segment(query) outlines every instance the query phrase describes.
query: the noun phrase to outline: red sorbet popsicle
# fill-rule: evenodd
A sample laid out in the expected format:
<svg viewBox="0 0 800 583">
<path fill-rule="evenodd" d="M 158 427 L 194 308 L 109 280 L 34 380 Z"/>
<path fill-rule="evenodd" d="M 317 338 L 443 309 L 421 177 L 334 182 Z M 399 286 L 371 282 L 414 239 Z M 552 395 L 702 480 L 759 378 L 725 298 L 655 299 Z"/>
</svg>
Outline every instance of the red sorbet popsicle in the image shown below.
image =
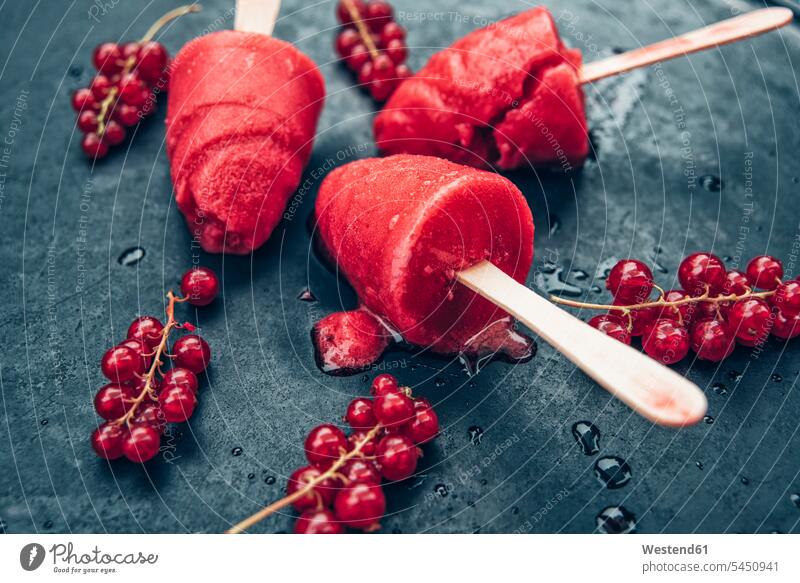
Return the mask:
<svg viewBox="0 0 800 583">
<path fill-rule="evenodd" d="M 582 65 L 580 51 L 568 49 L 561 40 L 551 14 L 546 8 L 539 7 L 518 14 L 466 35 L 448 48 L 434 55 L 415 76 L 402 82 L 375 120 L 374 133 L 379 148 L 387 154 L 408 153 L 434 155 L 478 167 L 495 166 L 505 170 L 528 165 L 560 166 L 565 169 L 583 164 L 588 154 L 589 146 L 583 94 L 578 77 Z"/>
<path fill-rule="evenodd" d="M 313 61 L 290 44 L 262 34 L 233 31 L 222 31 L 203 36 L 187 44 L 177 55 L 171 70 L 167 126 L 167 147 L 177 202 L 194 236 L 205 251 L 245 254 L 264 244 L 278 222 L 289 198 L 299 183 L 302 171 L 310 155 L 317 122 L 324 99 L 324 82 Z"/>
<path fill-rule="evenodd" d="M 480 357 L 498 350 L 515 359 L 530 355 L 531 343 L 513 330 L 513 320 L 503 311 L 456 282 L 455 273 L 486 258 L 520 282 L 524 282 L 532 262 L 534 228 L 531 212 L 522 194 L 507 178 L 429 156 L 398 155 L 379 159 L 364 159 L 333 170 L 321 184 L 315 208 L 318 234 L 325 250 L 354 288 L 366 312 L 344 312 L 324 318 L 315 328 L 315 341 L 325 369 L 353 369 L 370 364 L 380 356 L 390 335 L 383 324 L 408 342 L 445 354 L 463 353 Z"/>
</svg>

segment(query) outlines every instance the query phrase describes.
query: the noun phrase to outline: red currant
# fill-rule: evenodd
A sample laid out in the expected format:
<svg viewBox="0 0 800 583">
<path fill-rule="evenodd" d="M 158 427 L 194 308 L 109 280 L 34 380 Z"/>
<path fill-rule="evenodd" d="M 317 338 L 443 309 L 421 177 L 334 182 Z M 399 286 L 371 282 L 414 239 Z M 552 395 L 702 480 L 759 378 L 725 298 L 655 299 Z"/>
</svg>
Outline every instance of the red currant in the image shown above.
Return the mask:
<svg viewBox="0 0 800 583">
<path fill-rule="evenodd" d="M 796 337 L 800 334 L 800 316 L 788 317 L 780 311 L 777 311 L 774 316 L 774 320 L 771 332 L 773 336 L 780 339 L 787 340 Z"/>
<path fill-rule="evenodd" d="M 416 469 L 418 454 L 418 450 L 415 444 L 406 435 L 386 435 L 378 445 L 376 458 L 383 477 L 389 480 L 398 481 L 410 477 Z"/>
<path fill-rule="evenodd" d="M 388 42 L 385 48 L 385 54 L 389 56 L 393 63 L 398 64 L 403 63 L 407 57 L 407 48 L 403 41 L 398 39 L 395 39 Z"/>
<path fill-rule="evenodd" d="M 376 397 L 391 392 L 396 392 L 400 391 L 397 379 L 392 375 L 387 373 L 383 373 L 374 378 L 371 385 L 371 394 Z"/>
<path fill-rule="evenodd" d="M 383 28 L 380 33 L 379 40 L 380 47 L 386 48 L 391 41 L 395 40 L 404 41 L 406 34 L 405 29 L 395 22 L 388 22 Z"/>
<path fill-rule="evenodd" d="M 407 65 L 403 64 L 399 64 L 396 68 L 396 77 L 399 82 L 408 78 L 412 76 L 413 74 L 411 70 Z"/>
<path fill-rule="evenodd" d="M 653 276 L 651 270 L 641 261 L 634 259 L 624 259 L 615 264 L 606 280 L 606 287 L 613 294 L 616 304 L 621 305 L 643 303 L 648 299 L 653 288 Z"/>
<path fill-rule="evenodd" d="M 293 532 L 296 534 L 341 534 L 344 530 L 342 526 L 331 511 L 322 509 L 318 510 L 314 509 L 303 512 L 298 518 L 295 524 Z"/>
<path fill-rule="evenodd" d="M 364 398 L 357 398 L 350 402 L 347 408 L 345 416 L 345 421 L 354 429 L 369 429 L 373 427 L 377 424 L 372 400 Z"/>
<path fill-rule="evenodd" d="M 179 367 L 185 368 L 196 374 L 203 372 L 207 367 L 210 362 L 211 354 L 210 348 L 204 339 L 197 335 L 193 334 L 189 334 L 178 339 L 173 346 L 173 353 L 175 356 L 175 364 Z"/>
<path fill-rule="evenodd" d="M 129 327 L 127 333 L 128 338 L 134 338 L 143 341 L 149 347 L 153 349 L 161 343 L 163 331 L 163 324 L 156 318 L 152 316 L 141 316 L 133 321 Z"/>
<path fill-rule="evenodd" d="M 160 407 L 163 413 L 165 420 L 170 423 L 178 423 L 187 421 L 192 415 L 197 404 L 197 400 L 195 394 L 189 387 L 177 386 L 170 386 L 162 389 L 158 396 Z"/>
<path fill-rule="evenodd" d="M 98 159 L 105 157 L 108 153 L 109 146 L 106 141 L 102 140 L 97 133 L 91 132 L 93 133 L 88 133 L 82 138 L 81 146 L 84 152 L 88 157 Z"/>
<path fill-rule="evenodd" d="M 209 268 L 200 266 L 196 266 L 186 271 L 182 277 L 181 284 L 181 291 L 184 297 L 188 298 L 189 303 L 196 306 L 206 306 L 212 302 L 217 296 L 219 289 L 219 281 L 214 271 Z"/>
<path fill-rule="evenodd" d="M 138 55 L 140 47 L 139 43 L 135 42 L 130 42 L 124 44 L 120 47 L 124 61 L 131 59 L 136 59 Z"/>
<path fill-rule="evenodd" d="M 350 69 L 355 72 L 360 71 L 364 64 L 370 60 L 370 54 L 367 48 L 362 42 L 352 47 L 350 54 L 346 57 L 345 62 Z"/>
<path fill-rule="evenodd" d="M 689 321 L 698 321 L 706 319 L 714 319 L 725 320 L 733 302 L 708 302 L 702 301 L 691 305 L 691 308 Z"/>
<path fill-rule="evenodd" d="M 135 106 L 117 102 L 117 103 L 112 113 L 112 115 L 119 123 L 125 127 L 131 127 L 135 125 L 140 121 L 142 113 L 141 113 L 140 109 Z"/>
<path fill-rule="evenodd" d="M 337 519 L 350 527 L 362 529 L 372 529 L 377 526 L 386 509 L 385 497 L 381 487 L 377 485 L 365 484 L 355 484 L 355 485 L 343 488 L 336 496 L 334 504 L 334 511 Z"/>
<path fill-rule="evenodd" d="M 358 483 L 374 484 L 378 485 L 381 481 L 381 475 L 378 470 L 372 462 L 362 459 L 355 458 L 349 460 L 340 468 L 339 472 L 344 478 L 344 485 L 352 485 Z"/>
<path fill-rule="evenodd" d="M 118 121 L 110 120 L 106 123 L 103 135 L 103 139 L 111 146 L 120 144 L 126 138 L 126 131 Z"/>
<path fill-rule="evenodd" d="M 676 306 L 665 306 L 657 310 L 656 317 L 671 319 L 687 325 L 691 319 L 693 303 L 687 303 Z M 682 290 L 675 289 L 666 291 L 663 296 L 664 302 L 674 303 L 689 298 L 689 294 Z"/>
<path fill-rule="evenodd" d="M 404 424 L 410 420 L 414 413 L 414 407 L 412 399 L 402 392 L 390 392 L 379 396 L 375 399 L 374 406 L 374 411 L 376 419 L 385 427 L 390 427 Z"/>
<path fill-rule="evenodd" d="M 104 375 L 113 382 L 122 383 L 132 380 L 137 375 L 144 373 L 144 368 L 142 360 L 139 354 L 131 348 L 126 346 L 117 346 L 108 350 L 103 356 L 101 360 L 101 369 Z"/>
<path fill-rule="evenodd" d="M 353 18 L 349 10 L 346 2 L 340 0 L 336 9 L 337 17 L 340 23 L 345 26 L 349 25 L 353 23 Z M 351 3 L 354 8 L 356 13 L 362 18 L 365 13 L 365 4 L 363 0 L 351 0 Z"/>
<path fill-rule="evenodd" d="M 790 318 L 800 315 L 800 281 L 794 280 L 783 282 L 775 289 L 775 293 L 770 299 L 771 303 L 775 306 L 786 316 Z"/>
<path fill-rule="evenodd" d="M 746 275 L 742 272 L 737 270 L 731 270 L 726 273 L 726 279 L 723 288 L 723 293 L 726 295 L 740 295 L 751 290 L 750 285 Z"/>
<path fill-rule="evenodd" d="M 415 411 L 414 418 L 410 421 L 405 429 L 405 434 L 416 444 L 421 445 L 430 441 L 439 433 L 439 422 L 438 417 L 432 407 L 418 406 L 419 401 L 415 401 Z"/>
<path fill-rule="evenodd" d="M 152 362 L 152 350 L 141 340 L 133 338 L 128 338 L 118 345 L 130 348 L 135 351 L 141 360 L 141 367 L 143 372 L 148 370 Z"/>
<path fill-rule="evenodd" d="M 139 425 L 131 428 L 129 433 L 124 438 L 122 444 L 122 451 L 124 456 L 132 462 L 141 463 L 148 461 L 158 454 L 160 447 L 160 436 L 158 431 L 150 426 L 143 425 Z"/>
<path fill-rule="evenodd" d="M 97 114 L 94 110 L 88 109 L 80 112 L 77 121 L 77 125 L 80 130 L 85 133 L 94 132 L 98 129 L 98 121 Z"/>
<path fill-rule="evenodd" d="M 366 441 L 367 437 L 367 431 L 354 431 L 348 438 L 348 449 L 351 450 L 359 443 L 364 443 L 359 451 L 365 455 L 365 456 L 370 457 L 374 456 L 377 448 L 377 444 L 375 438 Z"/>
<path fill-rule="evenodd" d="M 356 30 L 352 28 L 346 28 L 337 35 L 335 43 L 335 48 L 338 55 L 343 59 L 349 57 L 354 47 L 362 42 L 360 36 Z"/>
<path fill-rule="evenodd" d="M 752 287 L 760 288 L 766 290 L 774 290 L 778 285 L 784 274 L 781 261 L 773 257 L 764 255 L 752 258 L 746 267 L 747 279 Z"/>
<path fill-rule="evenodd" d="M 691 346 L 697 355 L 699 359 L 715 362 L 720 362 L 729 356 L 733 351 L 735 347 L 735 341 L 734 336 L 725 322 L 714 319 L 706 319 L 698 322 L 692 327 L 691 334 Z"/>
<path fill-rule="evenodd" d="M 723 291 L 727 274 L 723 261 L 713 254 L 699 252 L 687 256 L 681 263 L 678 270 L 678 277 L 683 289 L 693 296 L 699 296 L 707 291 L 713 296 Z"/>
<path fill-rule="evenodd" d="M 393 10 L 390 4 L 381 0 L 373 0 L 366 5 L 366 9 L 363 13 L 365 22 L 372 31 L 376 32 L 380 32 L 388 23 L 392 21 L 393 15 Z"/>
<path fill-rule="evenodd" d="M 609 314 L 621 318 L 624 324 L 629 331 L 631 337 L 638 337 L 644 335 L 649 325 L 658 317 L 658 309 L 654 307 L 631 309 L 626 312 L 619 310 L 610 309 Z"/>
<path fill-rule="evenodd" d="M 126 73 L 120 80 L 119 84 L 120 98 L 123 103 L 130 105 L 139 106 L 143 104 L 147 101 L 149 95 L 149 91 L 144 83 L 136 73 Z"/>
<path fill-rule="evenodd" d="M 99 102 L 103 101 L 114 86 L 114 83 L 106 76 L 101 74 L 96 76 L 92 81 L 90 86 L 94 99 Z"/>
<path fill-rule="evenodd" d="M 304 447 L 308 461 L 312 464 L 321 467 L 327 467 L 339 458 L 343 451 L 348 451 L 348 441 L 341 429 L 331 424 L 324 424 L 314 428 L 309 434 L 306 439 Z"/>
<path fill-rule="evenodd" d="M 102 424 L 92 433 L 91 440 L 92 448 L 99 457 L 111 460 L 120 458 L 123 454 L 122 446 L 125 435 L 125 430 L 117 423 L 108 422 Z"/>
<path fill-rule="evenodd" d="M 770 309 L 765 301 L 759 298 L 748 298 L 735 302 L 728 313 L 728 323 L 738 342 L 746 346 L 754 346 L 764 340 L 770 332 Z"/>
<path fill-rule="evenodd" d="M 141 44 L 138 50 L 137 55 L 136 69 L 142 78 L 154 85 L 159 80 L 167 65 L 169 56 L 164 46 L 160 43 L 153 41 L 148 41 Z"/>
<path fill-rule="evenodd" d="M 72 106 L 74 110 L 80 112 L 84 110 L 95 110 L 99 109 L 99 105 L 95 99 L 91 89 L 87 88 L 82 88 L 74 91 L 72 98 Z"/>
<path fill-rule="evenodd" d="M 373 60 L 372 79 L 369 89 L 373 98 L 378 101 L 382 101 L 388 98 L 394 90 L 396 83 L 396 72 L 395 65 L 391 58 L 385 54 L 381 54 Z"/>
<path fill-rule="evenodd" d="M 592 317 L 587 324 L 599 330 L 605 334 L 625 344 L 630 345 L 631 341 L 631 336 L 628 330 L 627 323 L 622 317 L 610 314 L 605 314 Z"/>
<path fill-rule="evenodd" d="M 654 321 L 643 338 L 643 346 L 647 354 L 665 364 L 672 364 L 678 362 L 686 356 L 690 347 L 689 334 L 685 327 L 670 319 L 663 318 Z"/>
<path fill-rule="evenodd" d="M 191 393 L 196 394 L 198 390 L 198 380 L 196 375 L 191 371 L 187 369 L 179 367 L 174 367 L 166 372 L 163 377 L 161 383 L 162 389 L 177 387 L 188 389 Z"/>
<path fill-rule="evenodd" d="M 131 405 L 131 401 L 135 396 L 130 387 L 114 384 L 107 384 L 98 391 L 94 399 L 94 406 L 99 416 L 107 420 L 117 419 L 125 415 Z"/>
<path fill-rule="evenodd" d="M 118 73 L 124 65 L 122 53 L 119 44 L 109 42 L 98 45 L 93 52 L 93 64 L 98 71 L 106 75 L 112 75 Z"/>
<path fill-rule="evenodd" d="M 323 505 L 328 506 L 333 502 L 336 492 L 336 483 L 328 477 L 315 485 L 299 498 L 292 502 L 292 506 L 300 512 Z M 288 479 L 286 491 L 287 496 L 291 496 L 296 492 L 303 489 L 309 484 L 319 479 L 322 473 L 319 469 L 313 466 L 306 466 L 295 471 Z"/>
<path fill-rule="evenodd" d="M 131 421 L 133 425 L 145 425 L 151 427 L 161 434 L 165 431 L 167 421 L 164 414 L 156 403 L 152 402 L 145 402 L 139 406 Z"/>
</svg>

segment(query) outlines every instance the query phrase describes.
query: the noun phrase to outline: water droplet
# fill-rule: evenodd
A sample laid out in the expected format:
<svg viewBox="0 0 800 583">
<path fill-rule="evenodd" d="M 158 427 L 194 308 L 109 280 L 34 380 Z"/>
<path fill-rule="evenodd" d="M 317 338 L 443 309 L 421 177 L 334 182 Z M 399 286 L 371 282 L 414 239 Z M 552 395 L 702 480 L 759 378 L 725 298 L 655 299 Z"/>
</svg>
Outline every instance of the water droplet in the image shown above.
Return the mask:
<svg viewBox="0 0 800 583">
<path fill-rule="evenodd" d="M 741 483 L 744 485 L 749 485 L 750 482 L 748 478 L 744 476 L 743 475 L 740 479 Z"/>
<path fill-rule="evenodd" d="M 515 506 L 516 507 L 512 507 L 511 511 L 513 515 L 518 515 L 519 513 L 519 508 Z"/>
<path fill-rule="evenodd" d="M 771 375 L 771 378 L 772 382 L 776 382 L 777 383 L 782 382 L 783 378 L 780 374 L 776 373 L 775 373 Z"/>
<path fill-rule="evenodd" d="M 603 260 L 597 265 L 595 277 L 597 279 L 603 280 L 607 278 L 613 266 L 620 260 L 615 257 L 610 257 Z"/>
<path fill-rule="evenodd" d="M 796 184 L 799 183 L 800 183 L 800 177 L 792 177 L 792 182 Z"/>
<path fill-rule="evenodd" d="M 240 447 L 234 447 L 231 451 L 232 455 L 236 457 L 242 455 L 243 451 L 244 450 Z"/>
<path fill-rule="evenodd" d="M 595 464 L 594 472 L 599 481 L 609 489 L 619 489 L 628 483 L 632 476 L 631 469 L 625 460 L 615 456 L 606 456 L 598 459 Z"/>
<path fill-rule="evenodd" d="M 48 419 L 44 418 L 46 419 L 42 419 L 40 423 L 43 426 L 47 426 L 49 422 Z"/>
<path fill-rule="evenodd" d="M 549 236 L 552 237 L 557 234 L 561 227 L 560 219 L 555 215 L 549 215 Z"/>
<path fill-rule="evenodd" d="M 271 485 L 275 484 L 276 480 L 277 479 L 273 476 L 267 476 L 264 481 L 267 485 Z"/>
<path fill-rule="evenodd" d="M 468 428 L 470 440 L 473 445 L 480 445 L 482 441 L 483 433 L 484 433 L 482 428 L 477 426 L 472 426 Z"/>
<path fill-rule="evenodd" d="M 576 280 L 581 281 L 588 279 L 589 275 L 588 273 L 584 271 L 579 269 L 576 269 L 571 272 L 572 277 Z"/>
<path fill-rule="evenodd" d="M 146 252 L 144 248 L 138 246 L 132 247 L 125 250 L 121 253 L 118 259 L 119 264 L 127 267 L 135 265 L 142 261 L 146 254 Z"/>
<path fill-rule="evenodd" d="M 84 68 L 80 65 L 74 65 L 69 68 L 69 75 L 73 77 L 78 78 L 82 75 Z"/>
<path fill-rule="evenodd" d="M 723 188 L 723 184 L 722 180 L 718 177 L 714 175 L 704 175 L 699 178 L 701 184 L 704 189 L 710 192 L 719 192 Z"/>
<path fill-rule="evenodd" d="M 702 462 L 698 461 L 696 461 L 695 464 L 698 469 L 703 470 L 704 468 L 704 466 Z"/>
<path fill-rule="evenodd" d="M 602 293 L 602 289 L 600 286 L 596 285 L 592 285 L 590 289 L 591 292 L 597 294 L 598 294 Z"/>
<path fill-rule="evenodd" d="M 369 380 L 369 375 L 366 374 L 362 376 L 361 381 L 363 383 L 367 383 Z"/>
<path fill-rule="evenodd" d="M 448 487 L 444 484 L 438 484 L 434 486 L 434 493 L 440 496 L 440 497 L 444 497 L 448 496 L 449 492 Z"/>
<path fill-rule="evenodd" d="M 715 420 L 714 419 L 713 417 L 709 415 L 705 415 L 703 418 L 703 421 L 707 424 L 713 424 Z"/>
<path fill-rule="evenodd" d="M 555 268 L 552 272 L 548 272 L 541 268 L 534 273 L 534 282 L 536 286 L 551 294 L 574 297 L 582 296 L 583 289 L 566 281 L 563 276 L 564 270 L 560 266 Z"/>
<path fill-rule="evenodd" d="M 43 525 L 45 529 L 49 529 L 52 528 L 53 524 L 54 523 L 50 520 L 48 520 L 44 522 Z"/>
<path fill-rule="evenodd" d="M 440 377 L 437 377 L 434 382 L 435 386 L 438 388 L 445 386 L 446 382 L 445 380 Z"/>
<path fill-rule="evenodd" d="M 255 474 L 253 473 L 249 473 L 247 477 L 250 481 L 251 480 L 255 479 Z"/>
<path fill-rule="evenodd" d="M 599 440 L 600 438 L 600 432 L 598 428 L 589 421 L 579 421 L 572 425 L 572 435 L 576 440 L 580 448 L 585 455 L 592 455 L 597 454 L 600 450 Z"/>
<path fill-rule="evenodd" d="M 735 382 L 739 382 L 742 378 L 743 374 L 735 370 L 731 370 L 728 374 L 728 378 L 732 381 Z"/>
<path fill-rule="evenodd" d="M 623 534 L 636 532 L 636 519 L 634 515 L 623 506 L 609 506 L 602 510 L 596 517 L 596 527 L 599 532 L 607 534 Z"/>
<path fill-rule="evenodd" d="M 297 299 L 304 302 L 316 302 L 317 298 L 309 288 L 306 288 L 298 294 Z"/>
<path fill-rule="evenodd" d="M 5 534 L 7 529 L 7 524 L 4 520 L 0 519 L 0 534 Z"/>
<path fill-rule="evenodd" d="M 145 257 L 145 250 L 141 247 L 131 247 L 130 249 L 126 249 L 122 252 L 117 260 L 120 265 L 124 265 L 126 267 L 130 267 L 140 262 Z"/>
<path fill-rule="evenodd" d="M 716 394 L 721 395 L 719 396 L 724 396 L 728 394 L 728 391 L 727 386 L 721 383 L 713 383 L 712 388 Z"/>
<path fill-rule="evenodd" d="M 800 494 L 796 493 L 792 493 L 789 497 L 790 500 L 796 507 L 800 508 Z"/>
</svg>

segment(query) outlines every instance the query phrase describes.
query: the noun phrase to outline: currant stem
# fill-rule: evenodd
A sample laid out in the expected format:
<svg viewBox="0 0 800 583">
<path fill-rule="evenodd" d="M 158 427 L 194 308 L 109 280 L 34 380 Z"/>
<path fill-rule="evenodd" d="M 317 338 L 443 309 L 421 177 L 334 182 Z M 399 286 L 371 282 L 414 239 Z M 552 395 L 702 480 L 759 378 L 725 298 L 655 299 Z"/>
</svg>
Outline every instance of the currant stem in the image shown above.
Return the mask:
<svg viewBox="0 0 800 583">
<path fill-rule="evenodd" d="M 363 42 L 367 48 L 372 59 L 376 59 L 379 55 L 377 48 L 367 27 L 361 18 L 357 8 L 351 0 L 342 0 L 342 1 L 349 13 L 352 21 L 356 28 Z"/>
<path fill-rule="evenodd" d="M 157 372 L 163 364 L 161 357 L 166 355 L 169 335 L 171 330 L 178 326 L 174 316 L 175 303 L 185 302 L 187 298 L 176 297 L 171 290 L 167 293 L 168 303 L 166 310 L 167 317 L 167 321 L 163 328 L 160 342 L 153 355 L 153 360 L 149 369 L 145 376 L 145 383 L 142 390 L 136 398 L 131 401 L 131 405 L 126 414 L 113 422 L 120 425 L 124 423 L 128 424 L 141 403 L 149 396 L 153 397 L 153 381 Z"/>
<path fill-rule="evenodd" d="M 741 300 L 751 298 L 763 298 L 773 296 L 776 291 L 771 291 L 757 292 L 749 291 L 739 295 L 735 294 L 713 296 L 709 296 L 707 292 L 700 296 L 694 297 L 690 297 L 668 302 L 663 300 L 663 296 L 654 301 L 650 301 L 638 304 L 622 305 L 611 305 L 581 302 L 562 298 L 551 295 L 550 300 L 557 304 L 578 308 L 582 308 L 594 310 L 616 310 L 625 312 L 633 310 L 643 309 L 653 307 L 675 307 L 687 304 L 704 302 L 711 303 L 718 303 Z"/>
<path fill-rule="evenodd" d="M 343 454 L 324 472 L 317 477 L 309 481 L 301 488 L 289 495 L 265 507 L 227 530 L 224 534 L 238 534 L 243 532 L 266 517 L 291 504 L 304 496 L 318 484 L 329 478 L 336 476 L 340 468 L 349 460 L 359 455 L 363 447 L 369 442 L 384 428 L 379 423 L 367 433 L 361 441 L 357 442 L 353 449 Z"/>
<path fill-rule="evenodd" d="M 203 7 L 197 3 L 178 7 L 166 13 L 154 22 L 139 41 L 141 43 L 150 41 L 157 33 L 162 28 L 171 21 L 186 14 L 199 12 Z M 119 91 L 117 86 L 113 86 L 103 100 L 98 115 L 98 124 L 97 133 L 100 138 L 104 135 L 107 125 L 109 110 L 116 100 L 116 97 Z M 121 75 L 129 74 L 136 64 L 136 60 L 135 56 L 130 56 L 125 63 L 121 72 Z"/>
</svg>

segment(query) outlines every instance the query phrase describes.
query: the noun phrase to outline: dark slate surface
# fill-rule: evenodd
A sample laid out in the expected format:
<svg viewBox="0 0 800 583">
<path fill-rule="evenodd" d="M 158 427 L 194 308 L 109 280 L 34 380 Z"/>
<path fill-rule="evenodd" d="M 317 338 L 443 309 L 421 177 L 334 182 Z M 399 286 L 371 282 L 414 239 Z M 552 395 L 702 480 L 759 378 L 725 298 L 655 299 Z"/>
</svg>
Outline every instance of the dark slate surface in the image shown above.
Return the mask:
<svg viewBox="0 0 800 583">
<path fill-rule="evenodd" d="M 349 160 L 374 153 L 369 126 L 375 105 L 351 86 L 351 76 L 332 61 L 333 7 L 286 0 L 275 35 L 296 43 L 321 65 L 330 92 L 309 169 L 310 188 L 293 220 L 281 224 L 267 245 L 249 258 L 197 255 L 172 199 L 164 147 L 163 109 L 140 127 L 132 141 L 93 168 L 81 155 L 68 95 L 89 81 L 91 47 L 104 40 L 135 38 L 177 1 L 104 3 L 88 1 L 35 3 L 18 0 L 2 4 L 0 133 L 6 142 L 0 200 L 0 381 L 2 392 L 0 519 L 8 532 L 219 532 L 281 494 L 286 475 L 302 463 L 302 438 L 313 424 L 338 419 L 350 398 L 366 391 L 362 377 L 330 378 L 315 369 L 308 332 L 314 320 L 354 300 L 349 290 L 340 296 L 333 278 L 310 253 L 305 221 L 329 159 Z M 624 504 L 644 532 L 799 532 L 800 513 L 789 494 L 800 491 L 798 345 L 772 342 L 758 355 L 742 348 L 719 367 L 687 360 L 677 367 L 706 389 L 714 422 L 678 431 L 655 427 L 612 399 L 545 344 L 531 363 L 515 367 L 493 363 L 471 381 L 457 365 L 401 352 L 389 353 L 381 365 L 436 403 L 445 431 L 426 454 L 419 478 L 391 488 L 386 532 L 592 532 L 596 514 L 607 505 Z M 592 278 L 619 257 L 631 255 L 654 260 L 667 271 L 656 275 L 668 288 L 680 258 L 689 251 L 709 248 L 740 263 L 766 250 L 786 259 L 789 271 L 798 271 L 798 81 L 793 69 L 800 43 L 796 27 L 778 33 L 612 80 L 587 91 L 596 158 L 570 177 L 522 171 L 509 175 L 527 195 L 536 217 L 537 283 L 555 284 L 546 262 L 555 261 L 567 279 L 584 290 L 603 283 Z M 212 308 L 182 314 L 198 322 L 215 353 L 196 416 L 170 441 L 169 458 L 138 467 L 124 462 L 106 463 L 93 456 L 86 441 L 96 421 L 91 398 L 103 382 L 97 363 L 104 349 L 121 339 L 130 320 L 139 313 L 161 313 L 164 294 L 195 259 L 214 268 L 224 277 L 224 293 Z M 552 6 L 566 40 L 593 58 L 687 30 L 758 5 L 754 2 L 626 2 L 575 0 Z M 522 8 L 522 3 L 398 0 L 399 19 L 408 27 L 415 69 L 437 48 L 476 27 Z M 180 20 L 162 36 L 172 53 L 191 36 L 232 24 L 229 0 L 205 0 L 203 13 Z M 593 476 L 593 463 L 601 455 L 618 455 L 629 463 L 633 477 L 621 490 L 605 490 Z M 586 457 L 577 448 L 569 427 L 578 420 L 591 420 L 601 430 L 600 454 Z M 286 514 L 263 522 L 258 531 L 289 531 L 292 519 Z M 135 245 L 147 251 L 141 262 L 124 267 L 117 258 Z M 703 187 L 704 175 L 722 176 L 722 192 Z M 295 298 L 309 284 L 320 301 L 303 304 Z M 725 386 L 725 396 L 711 389 L 715 382 Z M 608 297 L 587 290 L 591 300 Z"/>
</svg>

